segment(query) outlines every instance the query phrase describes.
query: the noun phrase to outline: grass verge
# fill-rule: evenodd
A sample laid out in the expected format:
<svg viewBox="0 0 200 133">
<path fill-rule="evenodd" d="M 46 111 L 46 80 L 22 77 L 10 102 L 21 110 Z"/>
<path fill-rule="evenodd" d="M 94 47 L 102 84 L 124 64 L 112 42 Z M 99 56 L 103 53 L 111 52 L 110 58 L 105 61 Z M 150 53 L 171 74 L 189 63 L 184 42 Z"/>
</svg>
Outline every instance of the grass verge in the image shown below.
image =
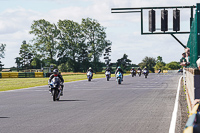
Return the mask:
<svg viewBox="0 0 200 133">
<path fill-rule="evenodd" d="M 39 86 L 47 85 L 48 83 L 48 79 L 50 78 L 1 78 L 0 81 L 0 86 L 1 84 L 0 91 L 4 91 L 20 89 L 32 87 Z M 64 75 L 63 77 L 65 82 L 70 82 L 74 81 L 87 80 L 87 79 L 86 75 Z M 94 74 L 93 78 L 95 79 L 96 78 L 105 78 L 105 75 L 103 74 Z M 114 77 L 114 74 L 112 74 L 112 77 Z M 126 75 L 128 75 L 127 73 Z"/>
</svg>

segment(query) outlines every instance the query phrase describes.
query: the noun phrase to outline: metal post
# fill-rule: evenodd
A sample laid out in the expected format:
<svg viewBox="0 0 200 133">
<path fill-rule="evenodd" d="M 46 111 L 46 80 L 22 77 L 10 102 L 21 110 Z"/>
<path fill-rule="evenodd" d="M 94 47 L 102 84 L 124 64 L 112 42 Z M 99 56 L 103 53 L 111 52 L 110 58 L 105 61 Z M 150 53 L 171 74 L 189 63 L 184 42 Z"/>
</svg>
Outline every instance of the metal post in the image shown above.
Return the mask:
<svg viewBox="0 0 200 133">
<path fill-rule="evenodd" d="M 173 34 L 171 34 L 173 38 L 174 37 L 185 49 L 186 47 L 179 39 L 178 41 L 178 37 L 177 39 Z"/>
<path fill-rule="evenodd" d="M 190 27 L 191 29 L 193 18 L 193 7 L 191 7 L 191 14 L 190 23 Z"/>
<path fill-rule="evenodd" d="M 141 9 L 141 34 L 143 34 L 143 9 Z"/>
</svg>

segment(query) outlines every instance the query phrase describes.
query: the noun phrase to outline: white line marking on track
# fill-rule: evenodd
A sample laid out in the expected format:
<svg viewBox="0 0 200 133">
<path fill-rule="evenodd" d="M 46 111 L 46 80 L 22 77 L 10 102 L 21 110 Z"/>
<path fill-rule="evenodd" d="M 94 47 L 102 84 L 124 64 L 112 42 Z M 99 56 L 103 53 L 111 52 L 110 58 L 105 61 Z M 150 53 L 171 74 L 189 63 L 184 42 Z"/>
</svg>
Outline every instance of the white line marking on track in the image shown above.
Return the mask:
<svg viewBox="0 0 200 133">
<path fill-rule="evenodd" d="M 181 85 L 181 83 L 182 75 L 179 80 L 177 92 L 175 102 L 174 109 L 172 115 L 171 123 L 170 124 L 169 133 L 175 133 L 176 122 L 177 116 L 178 107 L 179 93 Z"/>
</svg>

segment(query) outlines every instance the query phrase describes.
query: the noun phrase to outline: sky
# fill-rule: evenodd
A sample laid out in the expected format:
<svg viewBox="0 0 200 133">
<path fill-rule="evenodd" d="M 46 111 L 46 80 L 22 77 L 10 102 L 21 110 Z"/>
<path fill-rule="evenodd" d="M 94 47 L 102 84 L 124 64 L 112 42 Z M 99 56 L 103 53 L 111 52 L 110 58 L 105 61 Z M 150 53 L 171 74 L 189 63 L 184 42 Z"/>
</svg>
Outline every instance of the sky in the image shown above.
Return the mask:
<svg viewBox="0 0 200 133">
<path fill-rule="evenodd" d="M 192 6 L 199 2 L 199 0 L 129 0 L 0 0 L 0 44 L 6 44 L 5 58 L 1 59 L 2 62 L 5 68 L 16 66 L 15 62 L 15 58 L 19 56 L 20 47 L 24 39 L 29 44 L 34 37 L 34 36 L 29 34 L 30 28 L 34 20 L 45 19 L 45 20 L 56 24 L 60 20 L 72 20 L 80 24 L 82 19 L 88 17 L 96 20 L 104 27 L 106 27 L 107 40 L 112 41 L 111 54 L 111 62 L 115 62 L 125 54 L 127 54 L 129 59 L 132 60 L 133 65 L 141 62 L 146 56 L 156 58 L 160 55 L 164 62 L 168 63 L 172 61 L 179 61 L 184 50 L 184 48 L 170 35 L 141 35 L 141 20 L 140 13 L 111 13 L 111 8 L 125 8 L 148 7 L 185 6 Z M 190 14 L 190 9 L 181 9 L 181 31 L 190 31 L 190 26 L 189 22 Z M 175 35 L 183 44 L 187 45 L 189 34 L 181 34 L 179 35 Z M 144 10 L 144 31 L 148 33 L 148 10 Z M 156 10 L 156 27 L 160 29 L 160 10 Z M 169 28 L 172 28 L 172 9 L 169 9 L 169 16 L 168 18 Z M 103 57 L 101 57 L 101 61 L 103 61 Z"/>
</svg>

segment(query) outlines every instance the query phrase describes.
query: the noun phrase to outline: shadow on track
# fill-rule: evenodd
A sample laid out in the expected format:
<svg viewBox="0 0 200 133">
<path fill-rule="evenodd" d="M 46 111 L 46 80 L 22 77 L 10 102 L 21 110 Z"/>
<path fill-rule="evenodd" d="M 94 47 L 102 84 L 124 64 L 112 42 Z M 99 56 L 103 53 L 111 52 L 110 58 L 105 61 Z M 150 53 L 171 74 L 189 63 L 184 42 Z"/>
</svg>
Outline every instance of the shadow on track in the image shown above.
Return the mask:
<svg viewBox="0 0 200 133">
<path fill-rule="evenodd" d="M 87 101 L 85 100 L 60 100 L 57 102 L 61 101 L 59 102 L 74 102 L 83 101 Z"/>
<path fill-rule="evenodd" d="M 0 119 L 7 118 L 11 118 L 9 117 L 0 117 Z"/>
</svg>

